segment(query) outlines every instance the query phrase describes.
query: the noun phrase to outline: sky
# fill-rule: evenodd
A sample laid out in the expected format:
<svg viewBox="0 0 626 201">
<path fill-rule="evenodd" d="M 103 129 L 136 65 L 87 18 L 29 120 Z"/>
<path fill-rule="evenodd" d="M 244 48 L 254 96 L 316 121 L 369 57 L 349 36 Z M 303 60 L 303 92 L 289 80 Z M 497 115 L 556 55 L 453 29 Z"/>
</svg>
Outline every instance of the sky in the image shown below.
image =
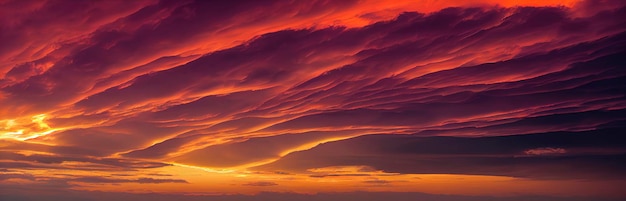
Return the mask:
<svg viewBox="0 0 626 201">
<path fill-rule="evenodd" d="M 626 2 L 618 0 L 395 0 L 289 1 L 117 0 L 0 0 L 0 200 L 181 200 L 399 200 L 626 200 L 626 136 Z"/>
</svg>

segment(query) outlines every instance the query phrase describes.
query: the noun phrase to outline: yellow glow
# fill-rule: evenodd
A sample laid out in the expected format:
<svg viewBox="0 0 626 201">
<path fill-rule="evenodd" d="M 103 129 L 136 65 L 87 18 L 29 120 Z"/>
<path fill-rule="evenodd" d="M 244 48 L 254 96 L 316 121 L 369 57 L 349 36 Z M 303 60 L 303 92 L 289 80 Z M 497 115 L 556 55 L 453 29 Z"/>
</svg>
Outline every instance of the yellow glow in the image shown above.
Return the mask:
<svg viewBox="0 0 626 201">
<path fill-rule="evenodd" d="M 231 173 L 235 171 L 236 170 L 230 169 L 215 169 L 203 167 L 187 165 L 183 164 L 175 163 L 171 163 L 175 166 L 176 166 L 201 170 L 212 173 Z"/>
<path fill-rule="evenodd" d="M 6 121 L 5 125 L 5 129 L 9 129 L 13 127 L 14 125 L 15 127 L 16 122 L 15 124 L 15 120 L 11 120 L 13 119 Z"/>
<path fill-rule="evenodd" d="M 46 115 L 44 114 L 38 114 L 40 115 L 36 115 L 31 118 L 33 123 L 36 123 L 39 127 L 40 128 L 46 129 L 50 129 L 50 125 L 49 127 L 45 122 L 43 122 L 46 117 Z"/>
<path fill-rule="evenodd" d="M 45 114 L 40 114 L 30 117 L 25 117 L 14 119 L 0 120 L 0 138 L 8 138 L 15 139 L 23 141 L 47 135 L 60 130 L 64 130 L 61 128 L 53 128 L 45 122 L 47 115 Z"/>
</svg>

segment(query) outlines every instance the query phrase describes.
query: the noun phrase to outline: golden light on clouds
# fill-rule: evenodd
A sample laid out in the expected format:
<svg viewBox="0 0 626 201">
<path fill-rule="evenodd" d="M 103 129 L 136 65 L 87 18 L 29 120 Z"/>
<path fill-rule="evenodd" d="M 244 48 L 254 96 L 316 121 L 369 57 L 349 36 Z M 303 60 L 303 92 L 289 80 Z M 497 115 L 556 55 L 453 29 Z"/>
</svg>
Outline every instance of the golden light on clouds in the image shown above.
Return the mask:
<svg viewBox="0 0 626 201">
<path fill-rule="evenodd" d="M 0 125 L 3 125 L 0 131 L 0 138 L 9 138 L 21 140 L 28 140 L 47 135 L 62 129 L 57 128 L 53 128 L 49 126 L 46 122 L 47 115 L 43 114 L 40 114 L 29 117 L 25 117 L 14 119 L 10 119 L 0 120 Z"/>
</svg>

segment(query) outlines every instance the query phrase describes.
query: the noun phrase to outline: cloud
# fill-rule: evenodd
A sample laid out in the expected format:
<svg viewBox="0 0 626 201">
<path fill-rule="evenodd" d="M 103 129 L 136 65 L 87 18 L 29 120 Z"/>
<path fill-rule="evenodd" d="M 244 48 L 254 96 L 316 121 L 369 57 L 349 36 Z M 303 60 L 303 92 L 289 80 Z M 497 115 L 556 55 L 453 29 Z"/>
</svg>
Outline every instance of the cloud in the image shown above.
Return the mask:
<svg viewBox="0 0 626 201">
<path fill-rule="evenodd" d="M 136 160 L 130 159 L 108 158 L 100 158 L 84 157 L 73 155 L 75 156 L 33 154 L 28 155 L 17 153 L 1 151 L 0 155 L 4 161 L 0 161 L 3 165 L 3 167 L 11 165 L 14 168 L 25 168 L 56 169 L 74 168 L 83 169 L 83 167 L 64 164 L 64 162 L 79 162 L 91 164 L 92 165 L 84 168 L 88 169 L 92 169 L 111 170 L 123 168 L 126 169 L 133 169 L 154 168 L 170 166 L 170 164 L 158 162 Z"/>
<path fill-rule="evenodd" d="M 561 148 L 543 147 L 545 148 L 539 148 L 531 149 L 524 151 L 525 154 L 530 155 L 552 155 L 565 154 L 567 151 L 565 149 Z"/>
<path fill-rule="evenodd" d="M 382 180 L 376 179 L 374 180 L 367 180 L 363 182 L 367 184 L 378 185 L 386 185 L 392 183 L 386 180 Z"/>
<path fill-rule="evenodd" d="M 598 110 L 599 107 L 620 106 L 620 85 L 601 84 L 619 80 L 624 73 L 621 69 L 620 49 L 624 44 L 623 30 L 598 31 L 621 23 L 607 16 L 619 15 L 619 10 L 603 9 L 596 11 L 603 14 L 574 18 L 566 7 L 530 7 L 508 8 L 499 7 L 449 8 L 429 14 L 406 12 L 393 19 L 362 27 L 339 27 L 284 30 L 263 34 L 237 45 L 200 55 L 194 54 L 152 57 L 156 52 L 136 50 L 157 42 L 171 48 L 177 45 L 162 42 L 197 36 L 196 31 L 212 31 L 196 24 L 208 23 L 207 27 L 216 22 L 205 22 L 196 11 L 209 7 L 196 3 L 153 4 L 126 18 L 121 19 L 95 32 L 92 45 L 77 51 L 42 74 L 3 88 L 8 95 L 16 98 L 30 90 L 19 86 L 45 86 L 33 84 L 40 81 L 58 86 L 64 85 L 55 74 L 61 72 L 74 83 L 75 79 L 96 79 L 88 93 L 80 93 L 68 110 L 76 113 L 62 118 L 53 116 L 49 121 L 52 128 L 82 123 L 85 127 L 69 128 L 35 140 L 82 150 L 73 152 L 100 157 L 121 153 L 128 157 L 176 160 L 180 162 L 211 167 L 228 167 L 275 159 L 302 145 L 318 142 L 324 139 L 376 133 L 454 133 L 503 135 L 513 133 L 554 131 L 588 129 L 620 119 L 620 110 Z M 581 115 L 597 113 L 583 123 L 561 122 L 542 125 L 538 119 L 562 118 L 566 115 Z M 322 137 L 307 137 L 312 130 L 316 132 L 342 131 Z M 156 31 L 175 29 L 182 30 L 178 35 L 161 35 Z M 585 34 L 563 31 L 573 26 L 584 27 Z M 127 65 L 126 60 L 148 58 L 144 64 Z M 156 23 L 142 27 L 136 24 L 144 19 L 153 19 Z M 271 141 L 275 146 L 259 151 L 255 148 Z M 236 10 L 252 6 L 266 6 L 252 3 L 232 8 Z M 224 19 L 231 20 L 231 15 L 224 13 Z M 123 27 L 118 30 L 110 30 L 116 26 Z M 341 134 L 352 130 L 350 135 Z"/>
<path fill-rule="evenodd" d="M 0 181 L 2 181 L 10 179 L 20 179 L 31 180 L 35 180 L 35 176 L 29 174 L 25 174 L 7 173 L 4 173 L 0 174 Z"/>
<path fill-rule="evenodd" d="M 584 178 L 598 179 L 624 177 L 620 170 L 624 167 L 620 164 L 625 158 L 623 146 L 626 142 L 620 138 L 623 128 L 612 128 L 589 131 L 573 132 L 558 132 L 490 137 L 451 137 L 437 136 L 427 137 L 416 135 L 369 135 L 323 144 L 309 150 L 290 154 L 273 163 L 258 167 L 258 169 L 279 170 L 312 174 L 311 169 L 333 166 L 353 166 L 366 165 L 389 173 L 418 174 L 460 174 L 522 177 L 534 179 L 561 179 Z M 566 168 L 572 166 L 582 167 L 575 169 Z M 546 147 L 561 147 L 559 149 Z"/>
<path fill-rule="evenodd" d="M 336 131 L 332 132 L 316 132 L 292 133 L 277 135 L 266 137 L 257 137 L 244 140 L 246 141 L 220 144 L 193 151 L 180 156 L 175 159 L 178 162 L 210 167 L 231 167 L 244 165 L 261 161 L 274 160 L 285 155 L 290 152 L 312 147 L 326 140 L 341 137 L 346 138 L 356 134 L 354 131 Z"/>
<path fill-rule="evenodd" d="M 179 179 L 159 179 L 149 178 L 127 179 L 116 179 L 112 178 L 100 177 L 91 176 L 89 177 L 80 177 L 73 179 L 68 180 L 71 181 L 89 183 L 107 183 L 105 184 L 114 183 L 130 183 L 149 184 L 170 183 L 188 183 L 187 181 Z"/>
<path fill-rule="evenodd" d="M 261 181 L 258 182 L 254 182 L 243 184 L 245 186 L 250 186 L 261 187 L 274 186 L 279 185 L 273 182 Z"/>
</svg>

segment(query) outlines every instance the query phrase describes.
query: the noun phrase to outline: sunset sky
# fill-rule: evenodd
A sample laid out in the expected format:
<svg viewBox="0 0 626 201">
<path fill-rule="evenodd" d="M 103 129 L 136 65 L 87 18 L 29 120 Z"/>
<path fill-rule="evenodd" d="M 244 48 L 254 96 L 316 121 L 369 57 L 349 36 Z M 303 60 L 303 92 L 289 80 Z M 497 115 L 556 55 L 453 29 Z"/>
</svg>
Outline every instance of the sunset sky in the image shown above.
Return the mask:
<svg viewBox="0 0 626 201">
<path fill-rule="evenodd" d="M 387 201 L 420 200 L 442 201 L 447 200 L 626 200 L 626 63 L 626 0 L 323 0 L 226 0 L 222 1 L 188 0 L 0 0 L 0 200 L 95 200 L 174 200 L 178 201 L 205 200 L 249 201 L 254 200 L 383 200 Z"/>
</svg>

